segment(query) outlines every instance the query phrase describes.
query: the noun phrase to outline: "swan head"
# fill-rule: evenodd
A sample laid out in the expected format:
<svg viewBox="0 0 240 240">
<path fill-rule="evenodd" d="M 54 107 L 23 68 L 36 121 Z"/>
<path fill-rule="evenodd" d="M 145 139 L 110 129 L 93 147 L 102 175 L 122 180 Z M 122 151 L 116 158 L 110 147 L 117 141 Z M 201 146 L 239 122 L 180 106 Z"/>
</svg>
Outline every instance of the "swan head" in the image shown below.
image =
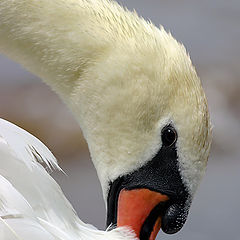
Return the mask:
<svg viewBox="0 0 240 240">
<path fill-rule="evenodd" d="M 71 97 L 72 108 L 78 118 L 89 147 L 91 156 L 100 180 L 107 209 L 107 225 L 129 225 L 133 228 L 140 239 L 154 239 L 161 224 L 163 232 L 174 233 L 180 230 L 185 222 L 192 199 L 205 170 L 207 162 L 211 140 L 211 130 L 207 102 L 199 79 L 188 55 L 184 47 L 162 29 L 152 27 L 151 35 L 135 36 L 134 41 L 121 39 L 121 41 L 114 43 L 112 48 L 108 46 L 97 58 L 102 60 L 96 62 L 83 74 L 83 78 L 78 83 Z"/>
</svg>

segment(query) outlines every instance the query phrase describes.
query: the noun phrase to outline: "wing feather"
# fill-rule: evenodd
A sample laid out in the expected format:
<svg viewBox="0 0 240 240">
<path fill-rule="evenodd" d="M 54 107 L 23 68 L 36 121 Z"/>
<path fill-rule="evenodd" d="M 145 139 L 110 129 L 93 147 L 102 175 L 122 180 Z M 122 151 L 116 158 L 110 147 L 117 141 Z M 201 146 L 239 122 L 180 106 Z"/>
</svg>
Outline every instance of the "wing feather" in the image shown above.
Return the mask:
<svg viewBox="0 0 240 240">
<path fill-rule="evenodd" d="M 50 175 L 49 175 L 44 166 L 53 167 L 56 169 L 60 169 L 55 158 L 45 145 L 36 138 L 24 130 L 11 123 L 1 119 L 0 124 L 0 138 L 2 137 L 0 144 L 0 152 L 1 156 L 0 161 L 0 174 L 4 177 L 21 193 L 31 206 L 36 216 L 58 226 L 65 231 L 75 231 L 78 227 L 76 223 L 78 222 L 78 218 L 70 203 L 63 194 L 59 186 Z"/>
<path fill-rule="evenodd" d="M 61 170 L 54 156 L 42 142 L 24 130 L 5 120 L 0 119 L 0 215 L 1 219 L 0 224 L 0 237 L 4 232 L 4 240 L 28 240 L 32 239 L 43 240 L 86 240 L 111 240 L 136 239 L 131 230 L 124 228 L 118 228 L 111 231 L 102 231 L 82 222 L 79 218 L 69 202 L 65 197 L 60 187 L 49 174 L 49 170 L 56 169 Z M 38 237 L 31 237 L 38 232 Z"/>
<path fill-rule="evenodd" d="M 23 129 L 3 119 L 0 119 L 0 134 L 5 141 L 13 150 L 16 156 L 22 161 L 29 167 L 32 167 L 31 163 L 37 161 L 45 165 L 50 169 L 60 169 L 57 163 L 56 159 L 49 149 L 38 139 Z"/>
<path fill-rule="evenodd" d="M 6 240 L 33 240 L 31 239 L 40 240 L 44 239 L 49 240 L 57 240 L 53 236 L 42 227 L 39 221 L 35 216 L 34 211 L 26 200 L 12 185 L 8 180 L 1 176 L 0 177 L 0 233 L 1 239 Z"/>
</svg>

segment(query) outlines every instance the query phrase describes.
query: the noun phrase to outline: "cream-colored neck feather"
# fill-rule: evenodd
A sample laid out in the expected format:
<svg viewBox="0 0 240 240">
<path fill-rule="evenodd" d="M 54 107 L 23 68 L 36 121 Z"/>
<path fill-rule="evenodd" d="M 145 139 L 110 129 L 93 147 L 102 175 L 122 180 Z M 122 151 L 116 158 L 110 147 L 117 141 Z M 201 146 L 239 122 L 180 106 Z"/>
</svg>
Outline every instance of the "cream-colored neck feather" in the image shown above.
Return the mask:
<svg viewBox="0 0 240 240">
<path fill-rule="evenodd" d="M 139 19 L 135 14 L 124 11 L 119 5 L 112 1 L 104 0 L 40 0 L 36 1 L 32 0 L 3 0 L 0 4 L 0 22 L 1 43 L 0 47 L 2 52 L 18 61 L 29 70 L 41 77 L 59 93 L 68 102 L 69 99 L 80 79 L 84 79 L 83 75 L 98 62 L 113 54 L 113 50 L 117 47 L 122 49 L 131 48 L 139 41 L 144 41 L 148 44 L 148 36 L 159 30 L 144 21 Z"/>
<path fill-rule="evenodd" d="M 210 144 L 209 121 L 206 100 L 199 80 L 184 47 L 179 44 L 168 34 L 140 18 L 134 13 L 128 12 L 112 1 L 105 0 L 0 0 L 0 51 L 19 62 L 30 71 L 39 76 L 57 92 L 73 111 L 79 122 L 89 146 L 92 158 L 97 169 L 104 192 L 106 193 L 108 181 L 139 167 L 151 158 L 158 150 L 161 144 L 160 132 L 165 123 L 172 122 L 178 131 L 179 139 L 178 143 L 180 164 L 183 177 L 190 190 L 194 192 L 206 164 Z"/>
</svg>

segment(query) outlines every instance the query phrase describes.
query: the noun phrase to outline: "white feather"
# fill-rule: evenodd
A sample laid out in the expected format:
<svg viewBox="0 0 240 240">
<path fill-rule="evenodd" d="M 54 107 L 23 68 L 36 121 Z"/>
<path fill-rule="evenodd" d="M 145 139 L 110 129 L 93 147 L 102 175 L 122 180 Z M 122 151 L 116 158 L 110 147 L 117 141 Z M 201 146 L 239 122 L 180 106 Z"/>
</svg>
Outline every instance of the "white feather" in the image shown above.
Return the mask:
<svg viewBox="0 0 240 240">
<path fill-rule="evenodd" d="M 9 122 L 3 119 L 0 119 L 0 134 L 3 138 L 14 151 L 15 155 L 21 160 L 29 167 L 31 167 L 31 161 L 35 162 L 37 161 L 41 163 L 41 164 L 45 164 L 49 169 L 53 168 L 60 169 L 54 156 L 46 146 L 38 139 L 24 130 Z"/>
<path fill-rule="evenodd" d="M 35 239 L 63 240 L 96 239 L 134 239 L 134 235 L 130 230 L 122 228 L 116 229 L 108 232 L 98 230 L 91 226 L 82 222 L 78 217 L 71 205 L 63 194 L 59 186 L 49 174 L 43 165 L 53 168 L 60 169 L 55 158 L 45 145 L 33 136 L 27 132 L 6 120 L 0 119 L 0 209 L 0 236 L 5 240 L 11 239 L 24 240 L 30 240 L 36 235 Z"/>
<path fill-rule="evenodd" d="M 8 240 L 13 239 L 20 240 L 31 239 L 40 240 L 44 239 L 49 240 L 54 240 L 55 238 L 41 226 L 38 220 L 34 215 L 35 215 L 32 208 L 23 196 L 13 187 L 11 183 L 4 178 L 5 177 L 0 176 L 0 233 L 1 239 Z"/>
</svg>

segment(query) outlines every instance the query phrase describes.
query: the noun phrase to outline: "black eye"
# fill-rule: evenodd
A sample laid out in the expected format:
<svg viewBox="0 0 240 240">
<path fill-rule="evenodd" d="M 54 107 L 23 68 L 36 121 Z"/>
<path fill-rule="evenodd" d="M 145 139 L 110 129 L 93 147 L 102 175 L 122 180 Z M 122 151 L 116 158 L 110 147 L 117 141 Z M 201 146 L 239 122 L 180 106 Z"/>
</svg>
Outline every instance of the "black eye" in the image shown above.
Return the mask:
<svg viewBox="0 0 240 240">
<path fill-rule="evenodd" d="M 163 128 L 162 133 L 162 142 L 163 146 L 167 146 L 166 147 L 173 145 L 176 142 L 177 138 L 177 134 L 175 129 L 171 126 L 167 126 Z"/>
</svg>

